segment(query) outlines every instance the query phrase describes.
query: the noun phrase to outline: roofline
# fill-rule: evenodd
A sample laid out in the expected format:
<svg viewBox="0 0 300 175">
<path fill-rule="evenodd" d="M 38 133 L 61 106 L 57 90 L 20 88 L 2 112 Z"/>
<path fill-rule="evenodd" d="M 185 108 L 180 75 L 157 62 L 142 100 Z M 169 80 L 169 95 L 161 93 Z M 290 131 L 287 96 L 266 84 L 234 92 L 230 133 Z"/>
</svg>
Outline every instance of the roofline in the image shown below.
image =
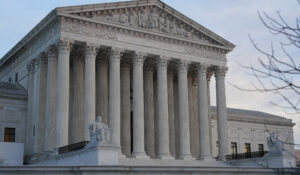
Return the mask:
<svg viewBox="0 0 300 175">
<path fill-rule="evenodd" d="M 15 54 L 25 45 L 41 31 L 46 26 L 54 19 L 57 17 L 57 13 L 56 8 L 49 13 L 29 32 L 11 49 L 0 59 L 0 70 L 4 63 L 5 63 Z"/>
</svg>

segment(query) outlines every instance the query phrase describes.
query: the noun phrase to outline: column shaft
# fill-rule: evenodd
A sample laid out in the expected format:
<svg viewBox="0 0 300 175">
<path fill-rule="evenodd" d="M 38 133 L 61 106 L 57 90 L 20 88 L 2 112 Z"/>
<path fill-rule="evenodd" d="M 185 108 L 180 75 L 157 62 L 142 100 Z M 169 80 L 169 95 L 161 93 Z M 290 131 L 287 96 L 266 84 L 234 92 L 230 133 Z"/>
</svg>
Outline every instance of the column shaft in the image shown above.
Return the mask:
<svg viewBox="0 0 300 175">
<path fill-rule="evenodd" d="M 36 59 L 35 66 L 34 81 L 34 85 L 33 112 L 33 153 L 41 153 L 44 151 L 45 137 L 45 119 L 46 97 L 46 93 L 47 65 L 46 57 L 43 53 Z"/>
<path fill-rule="evenodd" d="M 55 128 L 55 122 L 56 106 L 56 102 L 57 74 L 57 50 L 55 46 L 51 46 L 49 49 L 48 58 L 47 78 L 47 82 L 46 103 L 46 108 L 45 129 L 45 141 L 44 150 L 47 151 L 53 151 L 53 150 L 55 146 L 55 130 L 52 128 Z"/>
<path fill-rule="evenodd" d="M 175 148 L 176 144 L 175 139 L 175 120 L 174 115 L 175 111 L 174 104 L 174 87 L 173 83 L 174 77 L 174 73 L 173 71 L 169 71 L 167 76 L 168 82 L 168 102 L 169 120 L 169 134 L 170 148 L 170 152 L 171 156 L 175 157 L 176 156 L 175 152 L 176 154 Z"/>
<path fill-rule="evenodd" d="M 27 155 L 31 154 L 32 152 L 31 142 L 33 137 L 32 132 L 32 124 L 33 106 L 34 82 L 34 60 L 31 60 L 27 65 L 28 72 L 27 83 L 28 99 L 27 103 L 27 107 L 26 126 L 26 131 L 25 148 L 24 152 L 26 156 Z"/>
<path fill-rule="evenodd" d="M 145 138 L 146 152 L 148 156 L 153 157 L 155 156 L 155 139 L 154 120 L 154 94 L 153 75 L 153 68 L 151 67 L 145 67 L 144 76 L 144 102 L 145 110 L 144 108 L 145 126 Z"/>
<path fill-rule="evenodd" d="M 145 150 L 144 145 L 144 102 L 143 81 L 143 69 L 144 55 L 140 53 L 139 53 L 134 56 L 133 61 L 133 151 L 132 155 L 137 158 L 146 158 Z"/>
<path fill-rule="evenodd" d="M 158 122 L 157 120 L 158 127 L 157 125 L 158 133 L 158 157 L 161 158 L 171 158 L 169 148 L 169 137 L 168 110 L 168 106 L 167 75 L 167 64 L 168 60 L 165 58 L 160 58 L 158 59 L 157 68 L 157 116 Z"/>
<path fill-rule="evenodd" d="M 191 158 L 190 144 L 190 140 L 189 119 L 189 107 L 188 90 L 187 71 L 188 63 L 187 63 L 183 61 L 179 63 L 178 72 L 178 92 L 179 120 L 179 141 L 180 143 L 179 148 L 179 159 L 187 159 Z"/>
<path fill-rule="evenodd" d="M 218 67 L 215 74 L 216 80 L 216 87 L 217 115 L 217 120 L 218 132 L 219 150 L 219 154 L 218 159 L 223 161 L 226 160 L 226 155 L 228 154 L 229 150 L 228 134 L 227 115 L 226 103 L 225 88 L 225 76 L 227 69 L 223 67 Z"/>
<path fill-rule="evenodd" d="M 57 93 L 56 114 L 56 148 L 60 148 L 59 147 L 68 145 L 68 138 L 69 132 L 68 134 L 69 120 L 69 72 L 70 68 L 69 65 L 70 59 L 69 61 L 70 53 L 70 42 L 66 41 L 61 41 L 59 42 L 58 51 L 58 64 L 57 85 Z"/>
<path fill-rule="evenodd" d="M 84 138 L 85 142 L 90 140 L 89 131 L 89 124 L 90 124 L 95 120 L 96 114 L 96 109 L 95 111 L 96 103 L 96 96 L 95 85 L 96 77 L 95 79 L 96 74 L 95 69 L 95 64 L 97 51 L 96 46 L 91 44 L 87 44 L 85 48 L 85 56 L 84 85 L 84 134 Z"/>
<path fill-rule="evenodd" d="M 97 84 L 96 88 L 97 98 L 97 116 L 99 116 L 99 114 L 102 118 L 102 121 L 107 124 L 108 122 L 108 65 L 107 60 L 98 60 L 96 74 L 97 72 L 96 80 Z M 105 59 L 104 57 L 103 59 Z"/>
<path fill-rule="evenodd" d="M 69 144 L 76 143 L 83 141 L 84 141 L 83 134 L 84 136 L 84 129 L 83 131 L 84 125 L 83 127 L 84 119 L 83 113 L 84 99 L 84 57 L 81 52 L 80 52 L 75 55 L 71 56 L 72 62 L 72 71 L 70 71 L 71 75 L 71 78 L 70 76 L 72 86 L 70 88 L 71 92 L 70 101 L 70 113 L 69 126 L 70 124 L 69 130 L 70 134 L 69 135 Z"/>
<path fill-rule="evenodd" d="M 206 65 L 198 65 L 198 101 L 199 101 L 198 105 L 199 111 L 199 128 L 200 152 L 199 159 L 202 160 L 211 159 L 210 148 L 209 128 L 210 124 L 209 125 L 208 107 L 208 103 L 207 78 L 206 80 L 207 74 L 207 69 Z"/>
<path fill-rule="evenodd" d="M 125 155 L 130 156 L 132 151 L 131 150 L 131 101 L 130 96 L 131 98 L 130 86 L 131 82 L 130 81 L 130 64 L 128 63 L 123 63 L 125 64 L 121 64 L 121 134 L 121 145 L 122 153 Z"/>
<path fill-rule="evenodd" d="M 120 146 L 120 63 L 121 55 L 120 50 L 116 49 L 112 49 L 111 53 L 110 58 L 109 82 L 109 126 L 111 129 L 111 136 L 112 142 L 116 144 L 118 146 Z"/>
</svg>

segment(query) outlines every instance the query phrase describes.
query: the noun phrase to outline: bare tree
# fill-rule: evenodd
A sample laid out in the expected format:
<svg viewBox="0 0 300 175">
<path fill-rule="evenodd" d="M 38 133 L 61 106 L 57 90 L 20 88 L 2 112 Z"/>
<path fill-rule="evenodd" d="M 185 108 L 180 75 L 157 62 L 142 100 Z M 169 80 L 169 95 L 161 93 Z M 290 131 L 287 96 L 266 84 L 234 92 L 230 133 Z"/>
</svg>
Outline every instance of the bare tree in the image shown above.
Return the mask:
<svg viewBox="0 0 300 175">
<path fill-rule="evenodd" d="M 253 65 L 248 66 L 240 64 L 243 67 L 253 76 L 254 76 L 256 81 L 252 82 L 253 88 L 251 89 L 245 89 L 235 86 L 239 89 L 250 91 L 268 92 L 272 92 L 281 98 L 280 102 L 271 101 L 271 103 L 284 109 L 288 113 L 293 113 L 300 114 L 300 59 L 299 55 L 295 56 L 289 52 L 291 49 L 300 51 L 300 15 L 295 17 L 295 23 L 291 25 L 281 15 L 280 11 L 276 11 L 276 17 L 272 17 L 264 12 L 262 13 L 258 12 L 259 19 L 271 34 L 283 37 L 283 40 L 278 43 L 281 49 L 275 50 L 272 43 L 269 51 L 262 50 L 249 34 L 250 41 L 253 45 L 263 56 L 257 59 L 258 65 L 253 66 Z M 299 6 L 300 4 L 300 0 L 297 0 Z"/>
</svg>

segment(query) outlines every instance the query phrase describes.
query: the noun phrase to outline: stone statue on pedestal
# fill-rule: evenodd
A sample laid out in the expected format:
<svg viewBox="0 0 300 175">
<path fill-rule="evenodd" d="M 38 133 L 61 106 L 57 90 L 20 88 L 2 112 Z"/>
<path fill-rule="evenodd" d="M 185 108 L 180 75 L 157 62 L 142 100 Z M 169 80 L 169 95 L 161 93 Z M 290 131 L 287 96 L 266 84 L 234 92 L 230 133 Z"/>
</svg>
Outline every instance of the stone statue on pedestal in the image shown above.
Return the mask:
<svg viewBox="0 0 300 175">
<path fill-rule="evenodd" d="M 269 152 L 281 152 L 283 148 L 282 146 L 283 146 L 281 142 L 279 141 L 276 133 L 275 132 L 271 132 L 273 133 L 267 138 L 268 148 L 269 146 Z"/>
<path fill-rule="evenodd" d="M 105 124 L 101 121 L 102 119 L 102 117 L 101 116 L 97 116 L 96 120 L 89 125 L 89 131 L 91 142 L 109 142 L 110 140 L 110 129 L 109 129 L 107 124 Z"/>
</svg>

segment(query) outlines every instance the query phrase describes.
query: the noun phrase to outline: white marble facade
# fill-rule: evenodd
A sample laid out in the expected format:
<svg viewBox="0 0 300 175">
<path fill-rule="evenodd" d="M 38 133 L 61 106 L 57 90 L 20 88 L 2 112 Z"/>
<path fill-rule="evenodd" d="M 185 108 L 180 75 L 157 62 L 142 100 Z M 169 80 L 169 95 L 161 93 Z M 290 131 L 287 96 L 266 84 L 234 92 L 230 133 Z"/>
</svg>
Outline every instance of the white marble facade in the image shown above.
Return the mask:
<svg viewBox="0 0 300 175">
<path fill-rule="evenodd" d="M 9 52 L 3 57 L 0 63 L 0 79 L 5 80 L 18 71 L 20 75 L 20 83 L 28 88 L 28 99 L 25 148 L 26 155 L 55 151 L 58 147 L 89 140 L 88 127 L 97 115 L 101 115 L 104 123 L 108 124 L 111 129 L 112 141 L 120 147 L 120 152 L 124 155 L 137 158 L 186 159 L 193 157 L 202 160 L 208 160 L 216 156 L 221 160 L 225 160 L 225 155 L 229 154 L 230 137 L 228 137 L 228 126 L 225 91 L 226 65 L 226 54 L 233 49 L 234 45 L 166 5 L 157 0 L 143 0 L 57 8 L 50 13 L 27 35 Z M 211 129 L 211 117 L 209 87 L 209 83 L 212 76 L 216 79 L 216 91 L 217 97 L 216 118 L 217 124 L 213 124 L 215 131 Z M 218 156 L 214 150 L 213 136 L 217 136 L 219 143 Z"/>
</svg>

